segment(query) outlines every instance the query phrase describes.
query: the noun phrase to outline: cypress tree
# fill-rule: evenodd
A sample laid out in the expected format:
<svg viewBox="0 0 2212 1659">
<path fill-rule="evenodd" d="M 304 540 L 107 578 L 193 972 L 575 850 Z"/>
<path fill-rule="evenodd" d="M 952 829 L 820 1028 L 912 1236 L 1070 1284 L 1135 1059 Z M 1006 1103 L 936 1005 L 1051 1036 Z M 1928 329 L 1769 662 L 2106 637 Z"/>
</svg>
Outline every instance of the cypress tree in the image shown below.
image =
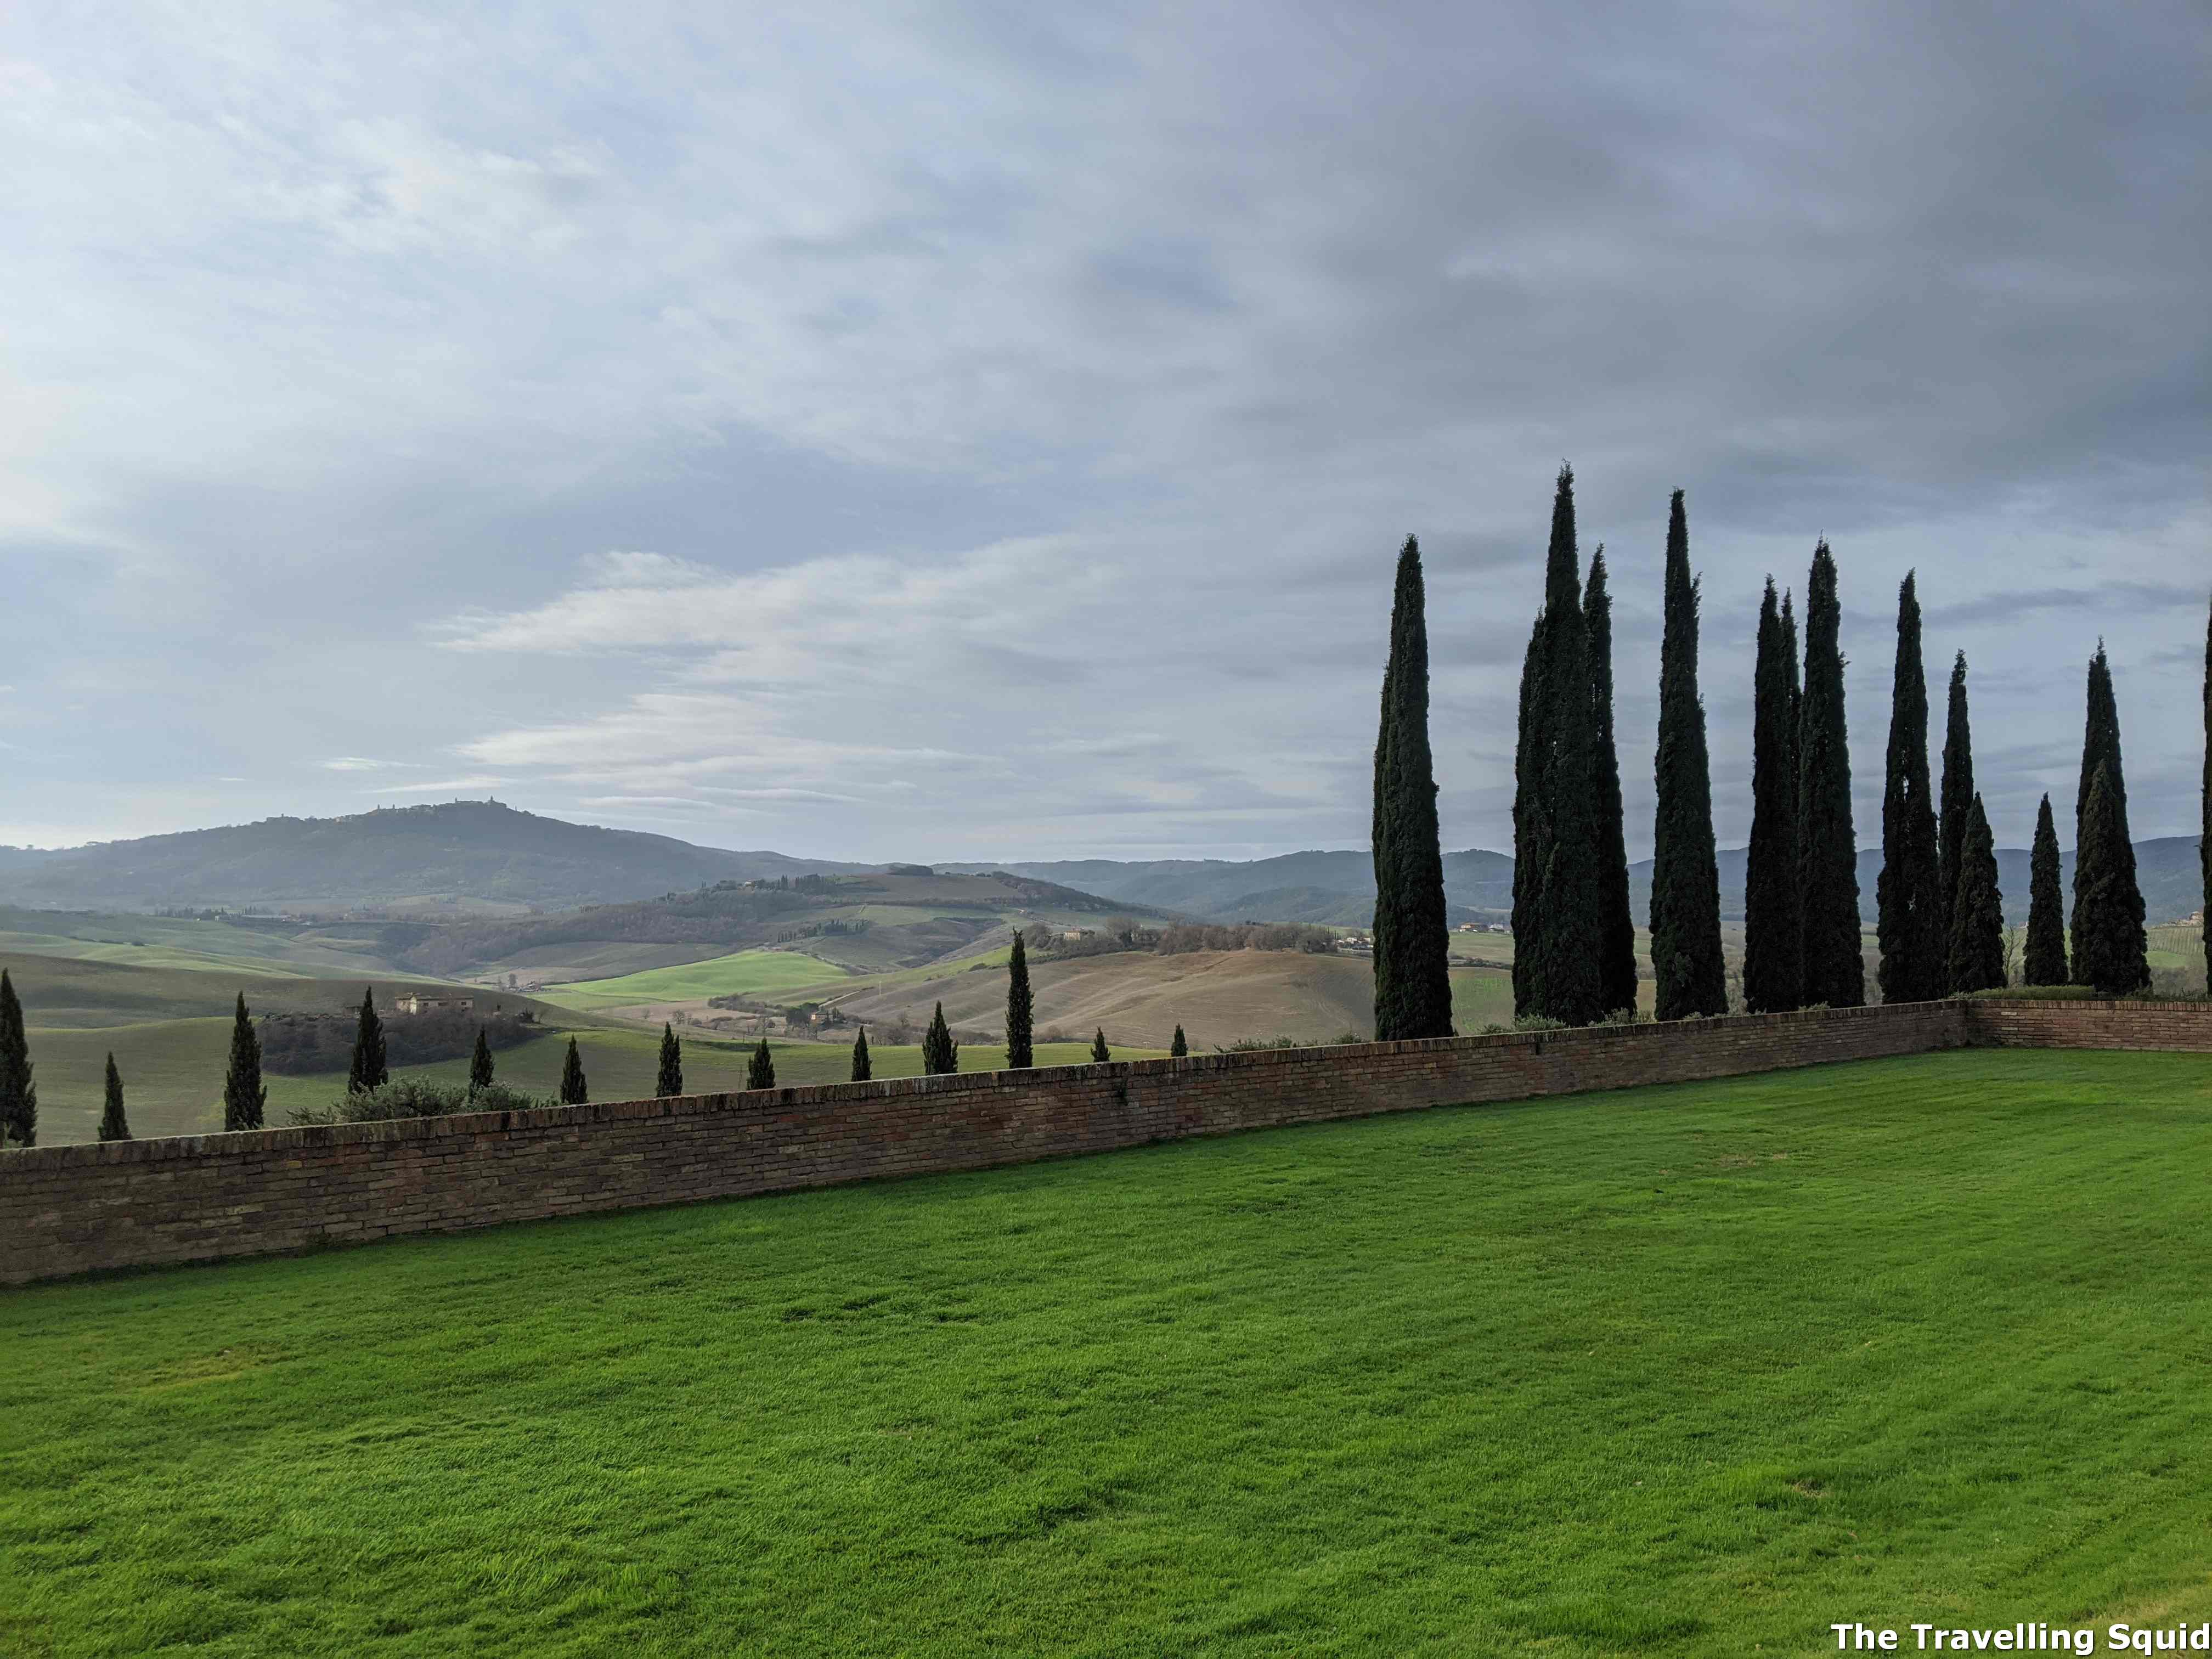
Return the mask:
<svg viewBox="0 0 2212 1659">
<path fill-rule="evenodd" d="M 655 1092 L 656 1097 L 665 1098 L 681 1096 L 684 1093 L 680 1041 L 673 1031 L 672 1021 L 665 1021 L 663 1036 L 659 1046 Z"/>
<path fill-rule="evenodd" d="M 1885 1003 L 1936 1000 L 1948 990 L 1948 933 L 1942 929 L 1951 910 L 1940 886 L 1941 860 L 1928 763 L 1928 705 L 1921 646 L 1922 629 L 1915 574 L 1909 571 L 1899 588 L 1892 714 L 1886 763 L 1883 811 L 1883 863 L 1877 882 L 1879 981 Z"/>
<path fill-rule="evenodd" d="M 1678 489 L 1672 496 L 1666 550 L 1658 734 L 1655 761 L 1656 803 L 1650 922 L 1657 1017 L 1662 1021 L 1727 1012 L 1726 977 L 1718 910 L 1719 895 L 1705 715 L 1698 688 L 1699 582 L 1690 571 L 1684 493 Z M 1769 623 L 1762 613 L 1762 643 Z"/>
<path fill-rule="evenodd" d="M 944 1015 L 941 1000 L 936 1004 L 932 1022 L 924 1035 L 921 1056 L 925 1075 L 947 1074 L 957 1072 L 957 1046 L 952 1038 Z"/>
<path fill-rule="evenodd" d="M 2076 848 L 2072 963 L 2077 981 L 2110 996 L 2129 996 L 2141 991 L 2148 982 L 2141 901 L 2130 865 L 2122 854 L 2129 850 L 2120 797 L 2109 762 L 2099 762 L 2082 815 L 2082 836 Z"/>
<path fill-rule="evenodd" d="M 1966 686 L 1967 664 L 1962 650 L 1956 654 L 1949 684 L 1938 819 L 1940 897 L 1945 908 L 1944 932 L 1947 939 L 1952 933 L 1965 837 L 1973 799 L 1976 793 Z"/>
<path fill-rule="evenodd" d="M 1188 1044 L 1182 1027 L 1178 1024 L 1175 1028 L 1170 1051 L 1170 1057 L 1186 1057 L 1188 1052 Z"/>
<path fill-rule="evenodd" d="M 33 1065 L 29 1057 L 26 1029 L 21 1003 L 7 970 L 0 968 L 0 1148 L 10 1144 L 27 1147 L 36 1144 L 37 1101 Z"/>
<path fill-rule="evenodd" d="M 1110 1060 L 1110 1053 L 1101 1027 L 1097 1030 L 1091 1054 L 1091 1060 L 1095 1063 L 1103 1063 Z"/>
<path fill-rule="evenodd" d="M 763 1090 L 775 1087 L 775 1075 L 772 1055 L 766 1038 L 763 1036 L 749 1060 L 746 1080 L 746 1090 Z"/>
<path fill-rule="evenodd" d="M 2041 800 L 2032 848 L 2030 870 L 2030 903 L 2021 962 L 2023 984 L 2033 986 L 2069 983 L 2061 877 L 2061 859 L 2048 793 Z"/>
<path fill-rule="evenodd" d="M 267 1091 L 262 1078 L 262 1052 L 257 1032 L 241 992 L 237 997 L 223 1094 L 223 1127 L 226 1132 L 258 1129 L 264 1127 Z"/>
<path fill-rule="evenodd" d="M 2212 609 L 2209 609 L 2203 690 L 2204 730 L 2206 746 L 2200 801 L 2201 812 L 2200 856 L 2205 919 L 2201 928 L 2201 944 L 2205 959 L 2208 997 L 2212 997 Z"/>
<path fill-rule="evenodd" d="M 125 1114 L 123 1085 L 111 1050 L 106 1055 L 104 1109 L 98 1127 L 98 1139 L 103 1142 L 133 1139 Z"/>
<path fill-rule="evenodd" d="M 1840 615 L 1835 562 L 1824 538 L 1817 544 L 1809 579 L 1799 724 L 1798 859 L 1802 908 L 1802 995 L 1806 1003 L 1846 1008 L 1864 1004 L 1864 986 L 1844 697 L 1844 660 L 1839 647 Z"/>
<path fill-rule="evenodd" d="M 872 1062 L 864 1025 L 858 1031 L 852 1050 L 850 1079 L 855 1082 L 872 1080 Z"/>
<path fill-rule="evenodd" d="M 1548 863 L 1549 823 L 1540 804 L 1542 748 L 1536 738 L 1542 726 L 1540 655 L 1544 622 L 1540 610 L 1525 648 L 1519 693 L 1513 813 L 1515 854 L 1510 926 L 1514 944 L 1510 972 L 1516 1017 L 1526 1015 L 1546 997 L 1541 975 L 1542 954 L 1536 947 L 1541 897 L 1540 872 Z"/>
<path fill-rule="evenodd" d="M 1802 1006 L 1802 906 L 1798 884 L 1796 675 L 1794 627 L 1786 634 L 1771 576 L 1768 577 L 1759 614 L 1754 683 L 1753 793 L 1753 806 L 1747 864 L 1743 986 L 1746 1006 L 1753 1012 L 1790 1011 Z"/>
<path fill-rule="evenodd" d="M 1563 466 L 1556 487 L 1547 568 L 1546 598 L 1524 664 L 1524 703 L 1516 760 L 1515 956 L 1517 1014 L 1543 1016 L 1572 1026 L 1595 1024 L 1607 1013 L 1601 943 L 1605 869 L 1594 683 L 1577 547 L 1571 470 Z M 1404 1035 L 1377 1026 L 1377 1040 Z"/>
<path fill-rule="evenodd" d="M 471 1096 L 489 1086 L 494 1081 L 495 1064 L 484 1027 L 480 1025 L 471 1059 L 468 1088 Z"/>
<path fill-rule="evenodd" d="M 1428 732 L 1429 673 L 1422 568 L 1416 539 L 1408 536 L 1398 559 L 1389 660 L 1383 679 L 1375 767 L 1371 840 L 1376 884 L 1373 957 L 1375 1008 L 1377 1030 L 1395 1038 L 1448 1036 L 1451 1030 L 1447 928 L 1433 769 Z"/>
<path fill-rule="evenodd" d="M 348 1084 L 349 1093 L 362 1093 L 381 1086 L 389 1079 L 385 1036 L 374 1005 L 372 988 L 365 988 L 350 1062 Z"/>
<path fill-rule="evenodd" d="M 1025 1069 L 1033 1066 L 1033 1000 L 1023 940 L 1018 930 L 1015 932 L 1010 958 L 1007 1018 L 1007 1066 L 1011 1069 Z"/>
<path fill-rule="evenodd" d="M 1963 993 L 2004 988 L 2006 981 L 2003 956 L 2003 919 L 1993 838 L 1979 794 L 1972 797 L 1960 858 L 1960 884 L 1953 909 L 1953 928 L 1948 948 L 1948 977 L 1953 989 Z"/>
<path fill-rule="evenodd" d="M 1583 595 L 1583 613 L 1591 670 L 1596 826 L 1599 853 L 1595 898 L 1601 1003 L 1606 1013 L 1637 1008 L 1638 996 L 1635 939 L 1625 840 L 1624 811 L 1616 739 L 1610 596 L 1602 543 L 1595 550 Z"/>
<path fill-rule="evenodd" d="M 573 1035 L 568 1043 L 559 1087 L 559 1099 L 562 1104 L 581 1104 L 588 1101 L 588 1086 L 577 1042 Z"/>
<path fill-rule="evenodd" d="M 2145 916 L 2130 830 L 2116 696 L 2102 640 L 2088 665 L 2082 778 L 2078 795 L 2075 907 L 2072 922 L 2074 969 L 2081 982 L 2114 993 L 2136 991 L 2149 983 Z M 2088 808 L 2097 770 L 2106 772 L 2112 831 L 2101 840 L 2094 876 L 2098 895 L 2090 928 L 2095 938 L 2085 942 L 2082 904 L 2086 881 L 2090 881 Z M 2093 967 L 2103 978 L 2088 977 Z"/>
</svg>

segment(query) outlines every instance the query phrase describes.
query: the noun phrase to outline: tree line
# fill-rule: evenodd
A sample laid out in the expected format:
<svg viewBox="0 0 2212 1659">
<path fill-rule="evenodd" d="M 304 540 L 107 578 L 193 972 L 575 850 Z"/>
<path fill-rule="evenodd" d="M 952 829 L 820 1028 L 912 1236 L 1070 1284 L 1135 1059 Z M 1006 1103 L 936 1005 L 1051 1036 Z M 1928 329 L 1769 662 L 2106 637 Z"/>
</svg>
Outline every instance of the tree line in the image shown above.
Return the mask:
<svg viewBox="0 0 2212 1659">
<path fill-rule="evenodd" d="M 1524 652 L 1515 747 L 1513 982 L 1516 1018 L 1573 1026 L 1635 1016 L 1637 974 L 1613 708 L 1612 605 L 1602 544 L 1584 566 L 1578 551 L 1571 468 L 1557 477 L 1540 605 Z M 1860 1006 L 1867 1000 L 1852 808 L 1838 562 L 1821 538 L 1808 573 L 1802 654 L 1793 593 L 1765 580 L 1753 672 L 1752 827 L 1747 857 L 1742 1000 L 1752 1012 Z M 1917 576 L 1909 572 L 1899 587 L 1876 900 L 1877 988 L 1885 1002 L 1913 1001 L 2002 988 L 2008 979 L 1993 832 L 1974 778 L 1966 656 L 1951 665 L 1940 782 L 1931 779 Z M 1434 771 L 1427 726 L 1429 677 L 1424 576 L 1417 538 L 1408 536 L 1399 554 L 1375 759 L 1372 832 L 1377 893 L 1374 933 L 1376 1039 L 1443 1036 L 1453 1033 Z M 1670 1020 L 1728 1012 L 1709 754 L 1698 672 L 1700 579 L 1692 572 L 1684 493 L 1671 499 L 1665 547 L 1650 930 L 1656 1018 Z M 2113 996 L 2148 988 L 2146 920 L 2129 826 L 2118 712 L 2111 666 L 2101 639 L 2088 662 L 2071 912 L 2064 913 L 2055 826 L 2047 795 L 2038 811 L 2021 978 L 2028 985 L 2079 984 Z M 2212 610 L 2207 612 L 2203 868 L 2212 896 Z"/>
</svg>

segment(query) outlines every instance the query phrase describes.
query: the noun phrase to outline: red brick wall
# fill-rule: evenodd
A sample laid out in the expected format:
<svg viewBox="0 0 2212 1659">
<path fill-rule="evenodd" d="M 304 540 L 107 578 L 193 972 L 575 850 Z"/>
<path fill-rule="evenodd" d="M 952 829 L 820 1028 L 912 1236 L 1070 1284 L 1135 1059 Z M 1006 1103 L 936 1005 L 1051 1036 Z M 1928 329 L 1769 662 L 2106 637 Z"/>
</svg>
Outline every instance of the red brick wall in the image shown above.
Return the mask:
<svg viewBox="0 0 2212 1659">
<path fill-rule="evenodd" d="M 1975 1045 L 2212 1052 L 2212 1004 L 2134 1001 L 2082 1002 L 2079 1001 L 1978 1000 L 1969 1004 L 1969 1040 Z"/>
<path fill-rule="evenodd" d="M 1982 1038 L 2007 1043 L 2212 1049 L 2212 1006 L 1942 1003 L 1587 1030 L 1233 1054 L 586 1105 L 534 1111 L 54 1147 L 0 1154 L 0 1282 L 14 1283 L 89 1270 L 214 1259 L 611 1209 L 761 1194 L 844 1182 L 1012 1164 L 1201 1134 L 1425 1107 L 1704 1079 L 1960 1046 Z"/>
</svg>

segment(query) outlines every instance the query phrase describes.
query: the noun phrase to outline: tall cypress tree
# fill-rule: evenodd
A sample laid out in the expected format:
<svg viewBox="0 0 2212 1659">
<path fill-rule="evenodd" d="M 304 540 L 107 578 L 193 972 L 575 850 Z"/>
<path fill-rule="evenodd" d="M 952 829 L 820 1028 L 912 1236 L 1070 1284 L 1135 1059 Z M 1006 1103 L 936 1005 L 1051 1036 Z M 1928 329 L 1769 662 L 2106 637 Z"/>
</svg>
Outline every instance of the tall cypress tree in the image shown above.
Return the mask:
<svg viewBox="0 0 2212 1659">
<path fill-rule="evenodd" d="M 1802 905 L 1798 884 L 1796 708 L 1794 628 L 1786 635 L 1771 576 L 1766 581 L 1759 621 L 1753 695 L 1753 815 L 1747 861 L 1743 989 L 1747 1008 L 1754 1012 L 1790 1011 L 1802 1006 Z"/>
<path fill-rule="evenodd" d="M 568 1042 L 559 1087 L 559 1099 L 562 1104 L 581 1104 L 588 1101 L 588 1086 L 576 1039 L 572 1036 Z"/>
<path fill-rule="evenodd" d="M 262 1078 L 262 1051 L 258 1035 L 241 992 L 237 997 L 223 1094 L 223 1126 L 226 1132 L 258 1129 L 264 1127 L 267 1091 Z"/>
<path fill-rule="evenodd" d="M 745 1086 L 748 1091 L 769 1089 L 775 1085 L 775 1075 L 772 1054 L 764 1035 L 760 1039 L 749 1060 Z"/>
<path fill-rule="evenodd" d="M 680 1040 L 672 1030 L 672 1021 L 665 1021 L 663 1036 L 659 1046 L 655 1091 L 656 1097 L 666 1098 L 682 1096 L 684 1092 Z"/>
<path fill-rule="evenodd" d="M 921 1047 L 921 1058 L 925 1074 L 947 1074 L 957 1072 L 957 1046 L 951 1036 L 945 1018 L 941 1000 L 936 1004 L 932 1023 L 925 1033 Z"/>
<path fill-rule="evenodd" d="M 850 1081 L 868 1081 L 872 1079 L 872 1060 L 864 1025 L 859 1029 L 852 1050 Z"/>
<path fill-rule="evenodd" d="M 2022 955 L 2022 983 L 2031 986 L 2069 984 L 2064 906 L 2062 892 L 2060 853 L 2048 793 L 2041 798 L 2031 853 L 2029 910 Z"/>
<path fill-rule="evenodd" d="M 1023 939 L 1018 928 L 1014 934 L 1010 957 L 1007 1017 L 1007 1068 L 1025 1069 L 1033 1066 L 1033 1000 Z"/>
<path fill-rule="evenodd" d="M 1655 761 L 1656 809 L 1650 924 L 1656 1017 L 1662 1021 L 1727 1012 L 1726 978 L 1718 911 L 1718 884 L 1705 715 L 1698 688 L 1699 582 L 1690 571 L 1683 491 L 1672 496 L 1666 550 L 1658 734 Z M 1762 649 L 1769 618 L 1762 613 Z"/>
<path fill-rule="evenodd" d="M 1807 1003 L 1844 1008 L 1864 1004 L 1864 983 L 1844 700 L 1844 660 L 1839 647 L 1840 614 L 1835 562 L 1824 538 L 1817 544 L 1809 578 L 1799 729 L 1799 868 L 1803 910 L 1803 998 Z"/>
<path fill-rule="evenodd" d="M 1596 871 L 1597 944 L 1601 1000 L 1607 1013 L 1636 1008 L 1638 1002 L 1635 932 L 1629 889 L 1623 804 L 1616 737 L 1612 650 L 1611 601 L 1602 543 L 1595 550 L 1583 592 L 1583 614 L 1591 664 L 1596 823 L 1600 860 Z"/>
<path fill-rule="evenodd" d="M 471 1055 L 468 1085 L 469 1092 L 473 1095 L 490 1086 L 495 1079 L 495 1065 L 485 1028 L 480 1025 Z"/>
<path fill-rule="evenodd" d="M 1573 1026 L 1594 1024 L 1607 1014 L 1601 945 L 1604 854 L 1593 675 L 1576 535 L 1571 470 L 1563 466 L 1556 486 L 1543 605 L 1523 667 L 1524 710 L 1516 758 L 1515 935 L 1516 1013 L 1543 1016 Z M 1397 1035 L 1377 1027 L 1378 1040 Z"/>
<path fill-rule="evenodd" d="M 37 1099 L 33 1064 L 29 1057 L 26 1027 L 21 1003 L 7 970 L 0 968 L 0 1148 L 11 1144 L 27 1147 L 36 1145 Z"/>
<path fill-rule="evenodd" d="M 1519 693 L 1513 814 L 1515 851 L 1510 924 L 1514 945 L 1510 974 L 1516 1016 L 1525 1015 L 1546 998 L 1541 978 L 1542 953 L 1536 948 L 1542 896 L 1540 874 L 1548 863 L 1549 821 L 1541 806 L 1541 764 L 1543 750 L 1538 740 L 1543 716 L 1540 658 L 1544 624 L 1540 610 L 1525 648 Z"/>
<path fill-rule="evenodd" d="M 1110 1051 L 1103 1035 L 1102 1026 L 1096 1030 L 1091 1053 L 1091 1059 L 1093 1063 L 1104 1063 L 1111 1060 Z"/>
<path fill-rule="evenodd" d="M 2149 983 L 2145 914 L 2130 831 L 2116 696 L 2104 644 L 2100 639 L 2088 668 L 2082 781 L 2077 798 L 2076 860 L 2072 927 L 2075 970 L 2081 981 L 2111 992 L 2132 992 Z M 2096 771 L 2106 773 L 2112 831 L 2100 842 L 2094 872 L 2090 874 L 2088 807 Z M 2084 883 L 2094 883 L 2098 896 L 2089 926 L 2094 939 L 2084 941 Z M 2103 978 L 2088 977 L 2093 967 Z"/>
<path fill-rule="evenodd" d="M 1951 934 L 1964 844 L 1972 800 L 1976 793 L 1966 686 L 1967 664 L 1962 650 L 1956 654 L 1949 684 L 1939 806 L 1939 895 L 1945 909 L 1944 932 L 1947 939 Z"/>
<path fill-rule="evenodd" d="M 1947 992 L 1949 936 L 1943 927 L 1950 913 L 1940 884 L 1941 859 L 1928 761 L 1928 704 L 1922 653 L 1922 628 L 1915 574 L 1909 571 L 1899 589 L 1891 723 L 1886 763 L 1883 811 L 1883 863 L 1877 882 L 1879 981 L 1885 1003 L 1934 1000 Z"/>
<path fill-rule="evenodd" d="M 373 988 L 365 988 L 349 1066 L 348 1089 L 349 1093 L 362 1093 L 382 1086 L 389 1079 L 386 1040 L 381 1024 L 373 1003 Z"/>
<path fill-rule="evenodd" d="M 2200 802 L 2201 811 L 2200 855 L 2204 914 L 2200 941 L 2205 958 L 2208 997 L 2212 997 L 2212 608 L 2209 608 L 2203 694 L 2204 732 L 2206 746 Z"/>
<path fill-rule="evenodd" d="M 1398 560 L 1389 657 L 1383 681 L 1375 769 L 1371 842 L 1376 883 L 1373 955 L 1376 1030 L 1392 1038 L 1441 1036 L 1451 1033 L 1447 928 L 1433 771 L 1428 730 L 1429 673 L 1422 568 L 1416 539 L 1408 536 Z"/>
<path fill-rule="evenodd" d="M 2141 899 L 2131 866 L 2123 855 L 2130 851 L 2119 790 L 2114 786 L 2112 766 L 2099 762 L 2082 815 L 2082 835 L 2076 849 L 2072 958 L 2076 979 L 2109 996 L 2129 996 L 2141 991 L 2148 982 Z"/>
<path fill-rule="evenodd" d="M 106 1055 L 103 1113 L 98 1126 L 97 1139 L 103 1142 L 131 1139 L 133 1136 L 127 1122 L 123 1085 L 111 1050 Z"/>
<path fill-rule="evenodd" d="M 1188 1053 L 1188 1042 L 1182 1027 L 1179 1024 L 1175 1027 L 1170 1050 L 1170 1057 L 1186 1057 Z"/>
<path fill-rule="evenodd" d="M 2001 988 L 2007 984 L 2003 957 L 2003 918 L 1993 837 L 1979 794 L 1972 797 L 1960 857 L 1960 886 L 1953 912 L 1953 927 L 1948 945 L 1947 976 L 1952 989 L 1961 993 Z"/>
<path fill-rule="evenodd" d="M 1784 658 L 1787 667 L 1788 710 L 1793 744 L 1800 742 L 1802 721 L 1802 688 L 1801 674 L 1802 654 L 1799 647 L 1799 634 L 1794 614 L 1792 590 L 1784 588 L 1782 601 L 1781 624 L 1785 648 Z"/>
</svg>

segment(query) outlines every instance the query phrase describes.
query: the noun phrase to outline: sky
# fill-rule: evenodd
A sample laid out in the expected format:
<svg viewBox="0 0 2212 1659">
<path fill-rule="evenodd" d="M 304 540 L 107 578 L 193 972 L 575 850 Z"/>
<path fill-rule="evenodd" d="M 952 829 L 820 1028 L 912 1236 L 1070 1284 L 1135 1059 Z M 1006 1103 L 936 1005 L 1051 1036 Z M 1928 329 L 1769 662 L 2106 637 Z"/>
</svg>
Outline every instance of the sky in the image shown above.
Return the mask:
<svg viewBox="0 0 2212 1659">
<path fill-rule="evenodd" d="M 1968 654 L 1979 778 L 2000 845 L 2026 845 L 2039 793 L 2072 799 L 2088 653 L 2112 653 L 2137 836 L 2195 832 L 2203 740 L 2198 703 L 2212 561 L 2212 17 L 2199 5 L 1341 4 L 784 6 L 27 3 L 0 14 L 0 843 L 46 845 L 465 797 L 726 847 L 857 860 L 1236 857 L 1363 845 L 1395 556 L 1417 533 L 1428 573 L 1435 742 L 1444 845 L 1509 849 L 1514 700 L 1559 465 L 1576 469 L 1583 553 L 1605 544 L 1616 607 L 1618 712 L 1632 856 L 1649 853 L 1661 572 L 1668 492 L 1686 489 L 1720 842 L 1747 834 L 1752 639 L 1764 576 L 1801 590 L 1816 538 L 1838 558 L 1860 842 L 1875 845 L 1899 580 L 1917 568 L 1936 718 L 1952 653 Z"/>
</svg>

